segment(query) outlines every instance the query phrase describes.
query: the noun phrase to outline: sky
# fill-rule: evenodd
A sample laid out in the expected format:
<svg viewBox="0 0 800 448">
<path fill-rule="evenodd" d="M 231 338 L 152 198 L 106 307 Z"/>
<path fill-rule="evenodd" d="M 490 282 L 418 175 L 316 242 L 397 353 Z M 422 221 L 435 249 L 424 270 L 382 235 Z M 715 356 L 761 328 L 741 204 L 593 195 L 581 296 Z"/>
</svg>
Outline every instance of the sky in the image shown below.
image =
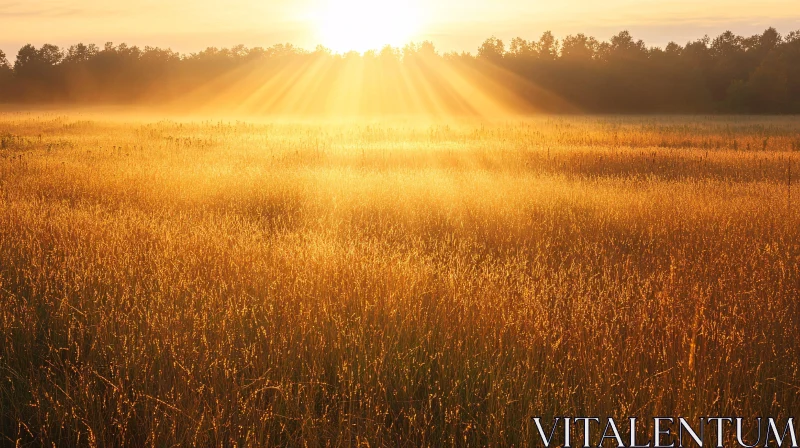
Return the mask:
<svg viewBox="0 0 800 448">
<path fill-rule="evenodd" d="M 12 60 L 20 46 L 30 42 L 37 46 L 48 43 L 64 46 L 80 42 L 102 44 L 108 42 L 167 47 L 187 54 L 210 46 L 227 47 L 239 44 L 264 47 L 287 42 L 309 49 L 321 44 L 340 52 L 352 49 L 360 51 L 388 43 L 398 45 L 408 41 L 432 40 L 439 51 L 474 51 L 484 39 L 493 35 L 508 41 L 515 36 L 536 40 L 543 31 L 550 30 L 558 37 L 581 32 L 605 40 L 624 28 L 651 46 L 662 46 L 671 41 L 683 44 L 707 34 L 713 37 L 726 30 L 745 35 L 757 34 L 772 25 L 783 34 L 800 29 L 800 0 L 606 0 L 602 2 L 586 0 L 409 0 L 402 2 L 382 0 L 179 0 L 0 0 L 0 46 Z"/>
</svg>

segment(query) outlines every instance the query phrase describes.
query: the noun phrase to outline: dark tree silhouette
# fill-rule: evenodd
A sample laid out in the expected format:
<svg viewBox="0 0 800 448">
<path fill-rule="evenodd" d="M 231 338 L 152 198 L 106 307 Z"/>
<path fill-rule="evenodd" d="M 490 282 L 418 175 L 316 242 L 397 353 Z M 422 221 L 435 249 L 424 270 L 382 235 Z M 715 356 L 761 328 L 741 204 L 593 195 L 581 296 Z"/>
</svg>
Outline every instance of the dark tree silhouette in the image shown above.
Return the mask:
<svg viewBox="0 0 800 448">
<path fill-rule="evenodd" d="M 4 51 L 0 50 L 0 102 L 10 100 L 10 92 L 8 88 L 12 85 L 13 79 L 13 71 Z"/>
<path fill-rule="evenodd" d="M 484 59 L 493 63 L 497 63 L 501 61 L 505 53 L 505 47 L 503 41 L 493 36 L 486 40 L 485 40 L 478 50 L 478 57 Z"/>
<path fill-rule="evenodd" d="M 217 93 L 227 85 L 242 85 L 257 90 L 274 79 L 288 76 L 289 80 L 273 83 L 282 87 L 316 67 L 315 81 L 310 83 L 321 105 L 338 78 L 352 76 L 353 61 L 359 61 L 363 84 L 379 97 L 366 100 L 379 107 L 407 102 L 409 73 L 425 82 L 417 91 L 432 92 L 447 101 L 458 102 L 440 63 L 469 76 L 491 79 L 539 110 L 564 110 L 544 99 L 556 97 L 584 112 L 660 113 L 671 112 L 800 113 L 800 30 L 782 36 L 772 27 L 759 34 L 745 38 L 728 31 L 712 39 L 707 36 L 682 45 L 672 42 L 662 48 L 650 48 L 624 30 L 604 42 L 583 34 L 570 35 L 559 41 L 549 30 L 536 39 L 513 38 L 508 45 L 494 36 L 482 42 L 475 55 L 466 52 L 438 54 L 430 41 L 399 48 L 386 47 L 378 51 L 338 55 L 321 46 L 311 53 L 288 44 L 251 48 L 210 48 L 184 56 L 168 49 L 108 44 L 101 46 L 79 43 L 63 49 L 49 43 L 39 48 L 29 44 L 20 48 L 12 65 L 0 50 L 0 102 L 158 103 L 177 99 L 193 92 Z"/>
</svg>

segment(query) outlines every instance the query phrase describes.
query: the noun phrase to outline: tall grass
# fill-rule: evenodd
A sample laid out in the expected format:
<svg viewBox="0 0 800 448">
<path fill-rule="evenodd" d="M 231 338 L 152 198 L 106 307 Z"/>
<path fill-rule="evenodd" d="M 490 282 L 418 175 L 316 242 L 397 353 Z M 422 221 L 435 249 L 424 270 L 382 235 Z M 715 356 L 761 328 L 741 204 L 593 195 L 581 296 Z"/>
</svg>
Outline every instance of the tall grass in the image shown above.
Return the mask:
<svg viewBox="0 0 800 448">
<path fill-rule="evenodd" d="M 0 117 L 0 429 L 5 444 L 168 446 L 173 445 L 261 446 L 265 445 L 352 446 L 530 445 L 537 439 L 531 416 L 578 415 L 625 416 L 682 415 L 796 416 L 800 408 L 800 215 L 787 204 L 787 166 L 800 149 L 800 122 L 793 118 L 608 117 L 542 117 L 501 122 L 388 120 L 372 122 L 123 122 L 71 114 L 5 114 Z"/>
</svg>

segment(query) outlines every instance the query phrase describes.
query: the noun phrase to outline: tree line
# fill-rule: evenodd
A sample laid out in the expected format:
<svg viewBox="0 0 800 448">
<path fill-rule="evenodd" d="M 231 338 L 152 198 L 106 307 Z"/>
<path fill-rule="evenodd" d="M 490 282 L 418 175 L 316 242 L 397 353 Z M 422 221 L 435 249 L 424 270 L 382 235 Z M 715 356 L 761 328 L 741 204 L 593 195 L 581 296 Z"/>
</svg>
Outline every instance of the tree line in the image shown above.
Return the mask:
<svg viewBox="0 0 800 448">
<path fill-rule="evenodd" d="M 647 113 L 800 113 L 800 30 L 782 36 L 772 27 L 759 34 L 745 38 L 728 31 L 714 38 L 705 37 L 682 45 L 673 42 L 663 47 L 649 47 L 623 30 L 605 42 L 579 33 L 559 40 L 549 31 L 536 40 L 516 38 L 507 43 L 494 37 L 485 40 L 475 53 L 438 53 L 430 41 L 399 48 L 390 47 L 364 53 L 333 54 L 321 46 L 310 52 L 286 43 L 266 48 L 210 48 L 193 54 L 180 54 L 169 49 L 107 44 L 103 46 L 76 44 L 64 49 L 48 43 L 38 48 L 29 44 L 20 48 L 13 63 L 0 50 L 0 103 L 154 103 L 178 99 L 215 83 L 248 82 L 255 88 L 290 69 L 297 73 L 316 67 L 321 78 L 351 77 L 353 64 L 358 64 L 378 90 L 389 92 L 400 77 L 395 71 L 410 70 L 430 85 L 446 87 L 448 72 L 469 73 L 469 79 L 501 85 L 521 101 L 545 110 L 563 110 L 563 103 L 584 112 Z M 543 98 L 542 92 L 562 100 L 557 104 Z"/>
</svg>

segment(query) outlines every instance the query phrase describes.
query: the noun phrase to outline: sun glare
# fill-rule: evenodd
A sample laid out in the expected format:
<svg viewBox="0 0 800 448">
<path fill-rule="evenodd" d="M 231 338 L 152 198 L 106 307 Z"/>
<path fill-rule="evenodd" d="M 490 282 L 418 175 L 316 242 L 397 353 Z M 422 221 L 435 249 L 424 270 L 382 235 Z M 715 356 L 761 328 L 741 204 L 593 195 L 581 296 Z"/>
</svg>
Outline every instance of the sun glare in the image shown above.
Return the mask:
<svg viewBox="0 0 800 448">
<path fill-rule="evenodd" d="M 342 53 L 353 51 L 362 52 L 373 49 L 379 49 L 386 45 L 401 46 L 413 40 L 421 25 L 421 17 L 419 9 L 413 1 L 371 0 L 326 0 L 319 18 L 318 32 L 322 44 L 335 52 Z"/>
</svg>

